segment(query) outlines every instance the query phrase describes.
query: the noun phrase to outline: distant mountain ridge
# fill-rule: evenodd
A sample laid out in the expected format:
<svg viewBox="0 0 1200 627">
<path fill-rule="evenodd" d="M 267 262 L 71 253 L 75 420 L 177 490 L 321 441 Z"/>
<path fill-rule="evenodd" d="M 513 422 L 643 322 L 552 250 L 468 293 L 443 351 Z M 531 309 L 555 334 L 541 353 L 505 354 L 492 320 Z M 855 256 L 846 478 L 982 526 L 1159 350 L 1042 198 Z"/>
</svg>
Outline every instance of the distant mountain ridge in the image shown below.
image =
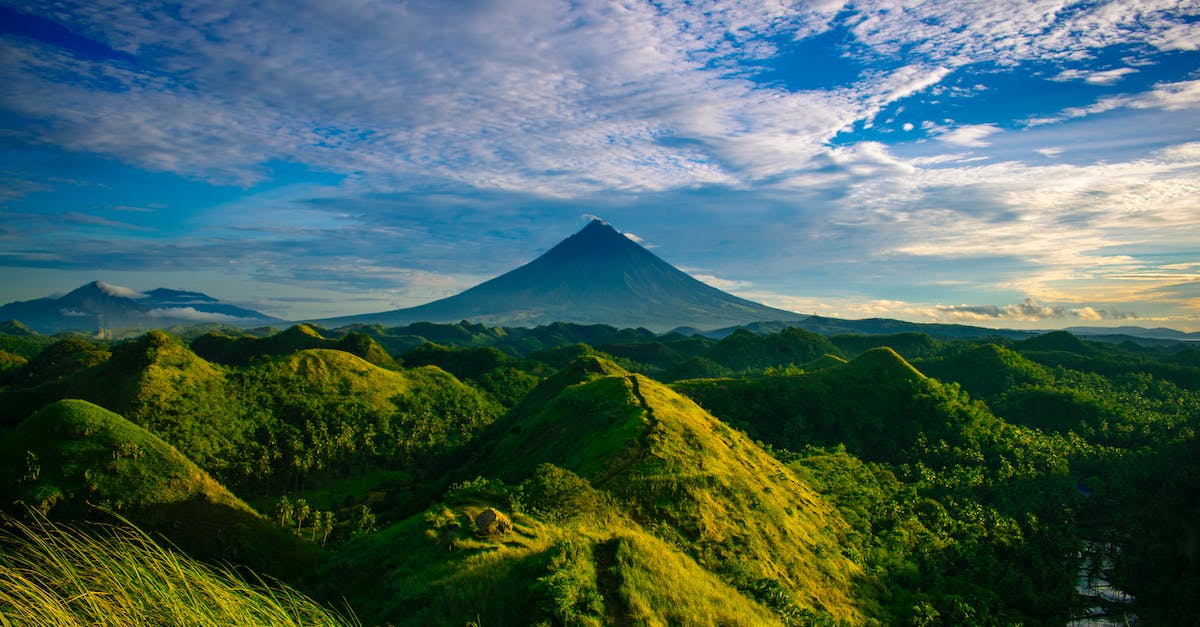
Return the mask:
<svg viewBox="0 0 1200 627">
<path fill-rule="evenodd" d="M 395 326 L 416 322 L 455 322 L 466 320 L 491 325 L 534 326 L 560 322 L 613 325 L 619 327 L 643 327 L 660 332 L 682 326 L 710 329 L 762 321 L 795 321 L 806 316 L 739 298 L 699 281 L 666 262 L 600 220 L 594 220 L 582 230 L 564 240 L 532 262 L 453 296 L 415 307 L 384 312 L 315 321 L 330 327 L 359 323 Z"/>
<path fill-rule="evenodd" d="M 1135 326 L 1105 327 L 1089 327 L 1077 326 L 1064 329 L 1075 335 L 1080 336 L 1128 336 L 1149 339 L 1187 341 L 1200 341 L 1200 332 L 1185 332 L 1165 327 L 1147 328 Z"/>
<path fill-rule="evenodd" d="M 216 323 L 238 326 L 258 326 L 282 321 L 256 311 L 221 302 L 213 297 L 197 292 L 159 288 L 144 292 L 100 281 L 93 281 L 62 296 L 15 302 L 0 306 L 0 320 L 15 320 L 40 333 L 46 334 L 68 331 L 101 332 L 112 329 L 151 329 L 183 324 Z"/>
</svg>

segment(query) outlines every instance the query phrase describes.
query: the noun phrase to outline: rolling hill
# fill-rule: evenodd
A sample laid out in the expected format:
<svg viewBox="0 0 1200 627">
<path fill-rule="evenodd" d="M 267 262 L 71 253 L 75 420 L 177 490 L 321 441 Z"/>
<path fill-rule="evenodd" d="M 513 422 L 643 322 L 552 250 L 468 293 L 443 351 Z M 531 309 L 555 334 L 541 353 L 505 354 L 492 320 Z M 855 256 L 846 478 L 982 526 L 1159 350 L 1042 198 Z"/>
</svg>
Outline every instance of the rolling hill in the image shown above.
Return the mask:
<svg viewBox="0 0 1200 627">
<path fill-rule="evenodd" d="M 429 510 L 348 547 L 331 565 L 330 579 L 350 582 L 370 620 L 400 624 L 461 624 L 468 619 L 487 624 L 638 624 L 739 625 L 864 623 L 879 608 L 862 569 L 842 552 L 838 537 L 849 530 L 834 509 L 786 466 L 685 398 L 658 383 L 595 356 L 584 356 L 533 389 L 520 406 L 482 438 L 476 460 L 461 472 L 499 478 L 461 482 Z M 489 507 L 510 516 L 511 527 L 494 535 L 477 532 L 475 522 Z M 539 581 L 533 586 L 513 588 L 506 581 Z M 411 547 L 402 556 L 389 547 Z"/>
<path fill-rule="evenodd" d="M 209 560 L 236 560 L 277 576 L 302 566 L 310 568 L 318 552 L 270 523 L 195 464 L 157 436 L 114 413 L 87 402 L 69 399 L 52 403 L 28 418 L 0 441 L 0 507 L 7 509 L 19 502 L 60 519 L 104 519 L 106 509 L 128 518 L 144 529 L 161 533 L 191 554 Z"/>
</svg>

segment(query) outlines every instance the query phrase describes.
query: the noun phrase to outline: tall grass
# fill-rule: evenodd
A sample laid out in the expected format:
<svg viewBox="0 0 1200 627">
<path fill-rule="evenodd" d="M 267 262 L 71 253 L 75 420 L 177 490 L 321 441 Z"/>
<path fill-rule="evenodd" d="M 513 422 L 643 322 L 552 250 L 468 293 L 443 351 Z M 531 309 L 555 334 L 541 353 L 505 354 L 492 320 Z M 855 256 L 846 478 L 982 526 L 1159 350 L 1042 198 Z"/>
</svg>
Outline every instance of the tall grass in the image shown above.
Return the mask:
<svg viewBox="0 0 1200 627">
<path fill-rule="evenodd" d="M 86 529 L 56 524 L 36 516 L 28 523 L 3 514 L 0 518 L 0 624 L 73 626 L 200 625 L 282 625 L 325 626 L 358 625 L 354 618 L 346 619 L 287 586 L 259 581 L 252 586 L 229 569 L 210 567 L 160 546 L 152 538 L 131 525 L 88 525 Z"/>
</svg>

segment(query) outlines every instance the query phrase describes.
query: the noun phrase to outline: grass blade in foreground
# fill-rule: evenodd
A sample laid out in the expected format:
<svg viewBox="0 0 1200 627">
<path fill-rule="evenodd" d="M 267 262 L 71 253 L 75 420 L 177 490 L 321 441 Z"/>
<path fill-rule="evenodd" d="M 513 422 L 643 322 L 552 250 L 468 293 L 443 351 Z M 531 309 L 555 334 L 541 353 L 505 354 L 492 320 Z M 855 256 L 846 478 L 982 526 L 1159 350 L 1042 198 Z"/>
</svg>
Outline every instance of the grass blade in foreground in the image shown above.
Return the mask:
<svg viewBox="0 0 1200 627">
<path fill-rule="evenodd" d="M 53 524 L 38 516 L 29 524 L 4 515 L 0 524 L 0 623 L 23 625 L 281 625 L 326 626 L 357 625 L 357 621 L 343 618 L 296 591 L 279 584 L 249 585 L 230 570 L 210 567 L 158 545 L 153 539 L 133 526 L 90 525 L 85 529 Z"/>
</svg>

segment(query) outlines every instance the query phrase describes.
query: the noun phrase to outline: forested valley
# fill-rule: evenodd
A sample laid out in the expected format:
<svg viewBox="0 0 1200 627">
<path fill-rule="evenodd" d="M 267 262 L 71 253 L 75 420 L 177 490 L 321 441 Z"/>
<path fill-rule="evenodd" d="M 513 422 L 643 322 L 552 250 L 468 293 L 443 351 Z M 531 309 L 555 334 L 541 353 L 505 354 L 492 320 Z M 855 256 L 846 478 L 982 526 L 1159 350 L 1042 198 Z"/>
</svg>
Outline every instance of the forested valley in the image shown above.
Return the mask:
<svg viewBox="0 0 1200 627">
<path fill-rule="evenodd" d="M 161 622 L 407 625 L 932 625 L 1195 624 L 1200 613 L 1200 350 L 1184 342 L 1092 342 L 1061 331 L 1027 338 L 944 339 L 925 334 L 822 335 L 794 328 L 773 332 L 734 331 L 723 337 L 568 324 L 506 329 L 465 323 L 380 327 L 154 331 L 123 341 L 32 334 L 10 325 L 0 337 L 0 500 L 4 510 L 0 569 L 0 614 L 16 623 L 120 621 L 115 604 L 172 614 Z M 189 594 L 168 586 L 128 600 L 131 573 L 150 573 L 166 562 Z M 219 598 L 228 615 L 184 619 L 188 598 Z M 79 578 L 89 567 L 109 578 Z"/>
</svg>

